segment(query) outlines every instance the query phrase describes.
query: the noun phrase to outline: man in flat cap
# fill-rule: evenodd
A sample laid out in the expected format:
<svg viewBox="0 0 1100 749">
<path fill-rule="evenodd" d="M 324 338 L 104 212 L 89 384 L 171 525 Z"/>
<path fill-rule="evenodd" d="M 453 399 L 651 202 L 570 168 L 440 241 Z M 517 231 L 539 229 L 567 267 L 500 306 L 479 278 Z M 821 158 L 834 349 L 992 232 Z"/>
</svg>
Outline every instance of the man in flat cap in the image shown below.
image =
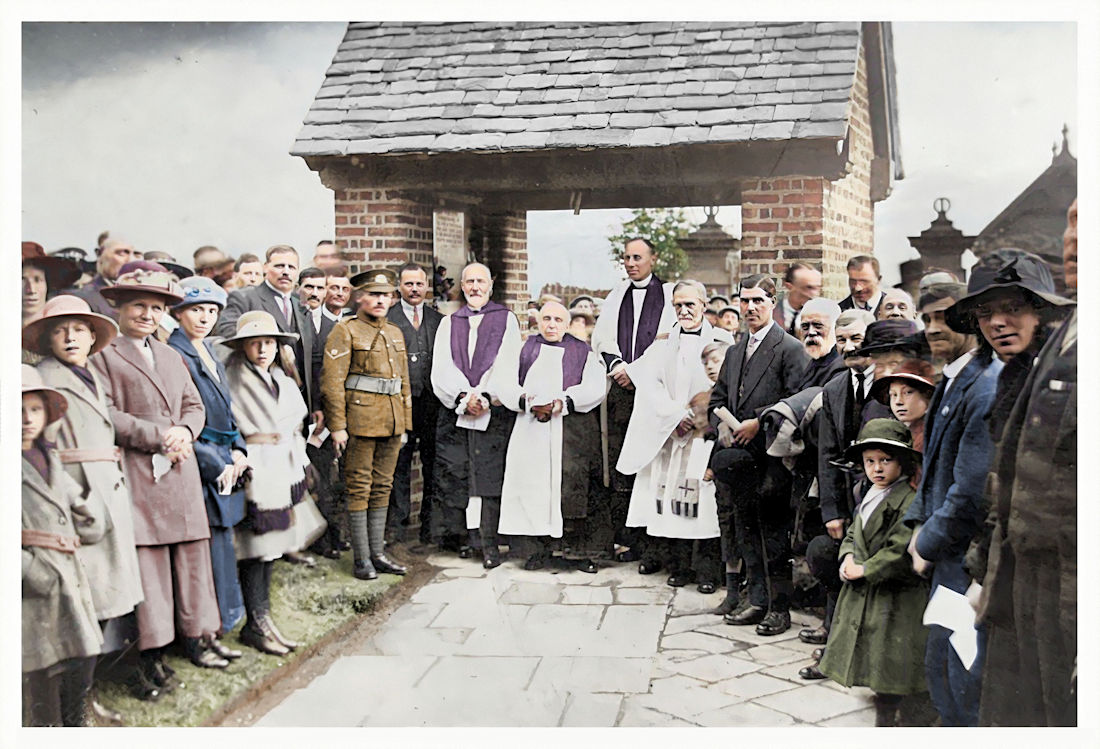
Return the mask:
<svg viewBox="0 0 1100 749">
<path fill-rule="evenodd" d="M 401 330 L 386 319 L 390 299 L 396 288 L 396 276 L 390 269 L 368 270 L 353 277 L 352 284 L 363 292 L 356 316 L 336 323 L 326 341 L 321 380 L 326 425 L 331 431 L 333 444 L 338 453 L 346 449 L 345 476 L 355 575 L 358 579 L 375 579 L 378 572 L 403 575 L 407 570 L 384 555 L 384 535 L 390 494 L 399 452 L 407 431 L 412 427 L 412 410 L 405 342 Z"/>
</svg>

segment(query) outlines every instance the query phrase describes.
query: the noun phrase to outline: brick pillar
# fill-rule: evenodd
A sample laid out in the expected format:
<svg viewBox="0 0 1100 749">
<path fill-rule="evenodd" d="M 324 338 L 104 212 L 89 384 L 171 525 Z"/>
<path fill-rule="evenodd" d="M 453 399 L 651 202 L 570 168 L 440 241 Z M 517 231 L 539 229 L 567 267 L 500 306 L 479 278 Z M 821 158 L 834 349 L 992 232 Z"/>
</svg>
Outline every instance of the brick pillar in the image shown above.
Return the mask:
<svg viewBox="0 0 1100 749">
<path fill-rule="evenodd" d="M 335 201 L 335 235 L 344 260 L 352 274 L 369 267 L 382 266 L 395 267 L 410 261 L 420 263 L 428 272 L 433 266 L 433 208 L 430 203 L 396 190 L 348 189 L 336 189 L 334 193 Z"/>
<path fill-rule="evenodd" d="M 494 290 L 493 299 L 509 307 L 518 314 L 524 311 L 529 297 L 527 272 L 528 266 L 526 220 L 526 212 L 471 212 L 471 233 L 474 249 L 479 261 L 490 267 L 494 278 Z"/>
<path fill-rule="evenodd" d="M 873 150 L 868 103 L 865 57 L 861 47 L 854 87 L 848 110 L 849 132 L 849 159 L 845 177 L 831 181 L 821 177 L 795 175 L 742 181 L 742 276 L 764 272 L 780 278 L 792 262 L 803 261 L 820 265 L 824 278 L 823 296 L 838 300 L 847 296 L 846 263 L 853 255 L 873 254 L 873 207 L 870 190 L 870 166 Z"/>
</svg>

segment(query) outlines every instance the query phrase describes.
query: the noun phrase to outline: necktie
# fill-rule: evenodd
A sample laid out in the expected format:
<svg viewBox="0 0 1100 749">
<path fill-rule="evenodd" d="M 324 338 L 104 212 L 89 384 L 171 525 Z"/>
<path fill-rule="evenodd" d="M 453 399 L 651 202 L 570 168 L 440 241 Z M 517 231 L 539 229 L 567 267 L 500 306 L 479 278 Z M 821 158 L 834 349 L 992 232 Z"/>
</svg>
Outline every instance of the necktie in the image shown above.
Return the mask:
<svg viewBox="0 0 1100 749">
<path fill-rule="evenodd" d="M 280 303 L 285 320 L 289 323 L 291 322 L 291 314 L 289 301 L 288 297 L 284 296 L 280 296 Z"/>
<path fill-rule="evenodd" d="M 754 337 L 750 335 L 750 337 L 747 346 L 746 357 L 746 361 L 752 356 L 758 344 L 758 340 Z"/>
<path fill-rule="evenodd" d="M 846 426 L 846 431 L 848 434 L 848 441 L 854 440 L 858 434 L 861 425 L 863 408 L 865 399 L 864 394 L 864 386 L 866 376 L 864 372 L 857 372 L 851 402 L 851 408 L 849 416 L 849 422 Z"/>
<path fill-rule="evenodd" d="M 418 306 L 414 306 L 413 309 L 412 326 L 413 324 L 414 329 L 419 330 L 420 324 L 420 320 L 418 312 Z"/>
</svg>

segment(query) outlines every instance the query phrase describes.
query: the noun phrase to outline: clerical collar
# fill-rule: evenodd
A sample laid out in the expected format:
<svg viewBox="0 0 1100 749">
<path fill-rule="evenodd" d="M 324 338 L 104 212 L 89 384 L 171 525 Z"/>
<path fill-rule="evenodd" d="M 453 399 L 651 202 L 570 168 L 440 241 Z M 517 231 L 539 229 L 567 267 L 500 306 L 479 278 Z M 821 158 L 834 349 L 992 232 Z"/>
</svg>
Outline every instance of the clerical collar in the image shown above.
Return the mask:
<svg viewBox="0 0 1100 749">
<path fill-rule="evenodd" d="M 649 274 L 643 279 L 639 281 L 631 281 L 632 285 L 634 289 L 643 289 L 647 288 L 650 283 L 652 279 L 652 274 Z"/>
<path fill-rule="evenodd" d="M 700 336 L 702 331 L 702 325 L 698 328 L 690 331 L 685 329 L 681 328 L 680 333 L 682 335 L 691 335 Z"/>
</svg>

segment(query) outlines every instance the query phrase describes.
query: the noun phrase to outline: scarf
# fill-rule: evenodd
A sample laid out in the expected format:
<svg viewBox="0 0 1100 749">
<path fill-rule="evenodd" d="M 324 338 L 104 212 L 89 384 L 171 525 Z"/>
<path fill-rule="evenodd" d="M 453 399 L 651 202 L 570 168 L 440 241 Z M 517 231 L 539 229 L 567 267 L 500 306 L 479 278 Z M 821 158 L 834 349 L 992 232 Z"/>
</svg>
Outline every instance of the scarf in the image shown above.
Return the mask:
<svg viewBox="0 0 1100 749">
<path fill-rule="evenodd" d="M 518 381 L 521 386 L 525 383 L 526 375 L 538 356 L 542 345 L 564 348 L 562 363 L 562 388 L 566 389 L 576 386 L 581 382 L 583 371 L 590 349 L 588 345 L 569 334 L 565 335 L 560 342 L 549 342 L 539 334 L 527 339 L 520 352 Z"/>
<path fill-rule="evenodd" d="M 467 305 L 451 315 L 450 343 L 452 359 L 455 365 L 464 375 L 472 386 L 476 386 L 491 367 L 500 348 L 506 328 L 509 311 L 506 307 L 498 303 L 490 301 L 479 310 L 473 310 Z M 478 327 L 478 333 L 472 361 L 469 356 L 468 345 L 470 330 L 470 318 L 481 313 L 485 317 Z"/>
</svg>

